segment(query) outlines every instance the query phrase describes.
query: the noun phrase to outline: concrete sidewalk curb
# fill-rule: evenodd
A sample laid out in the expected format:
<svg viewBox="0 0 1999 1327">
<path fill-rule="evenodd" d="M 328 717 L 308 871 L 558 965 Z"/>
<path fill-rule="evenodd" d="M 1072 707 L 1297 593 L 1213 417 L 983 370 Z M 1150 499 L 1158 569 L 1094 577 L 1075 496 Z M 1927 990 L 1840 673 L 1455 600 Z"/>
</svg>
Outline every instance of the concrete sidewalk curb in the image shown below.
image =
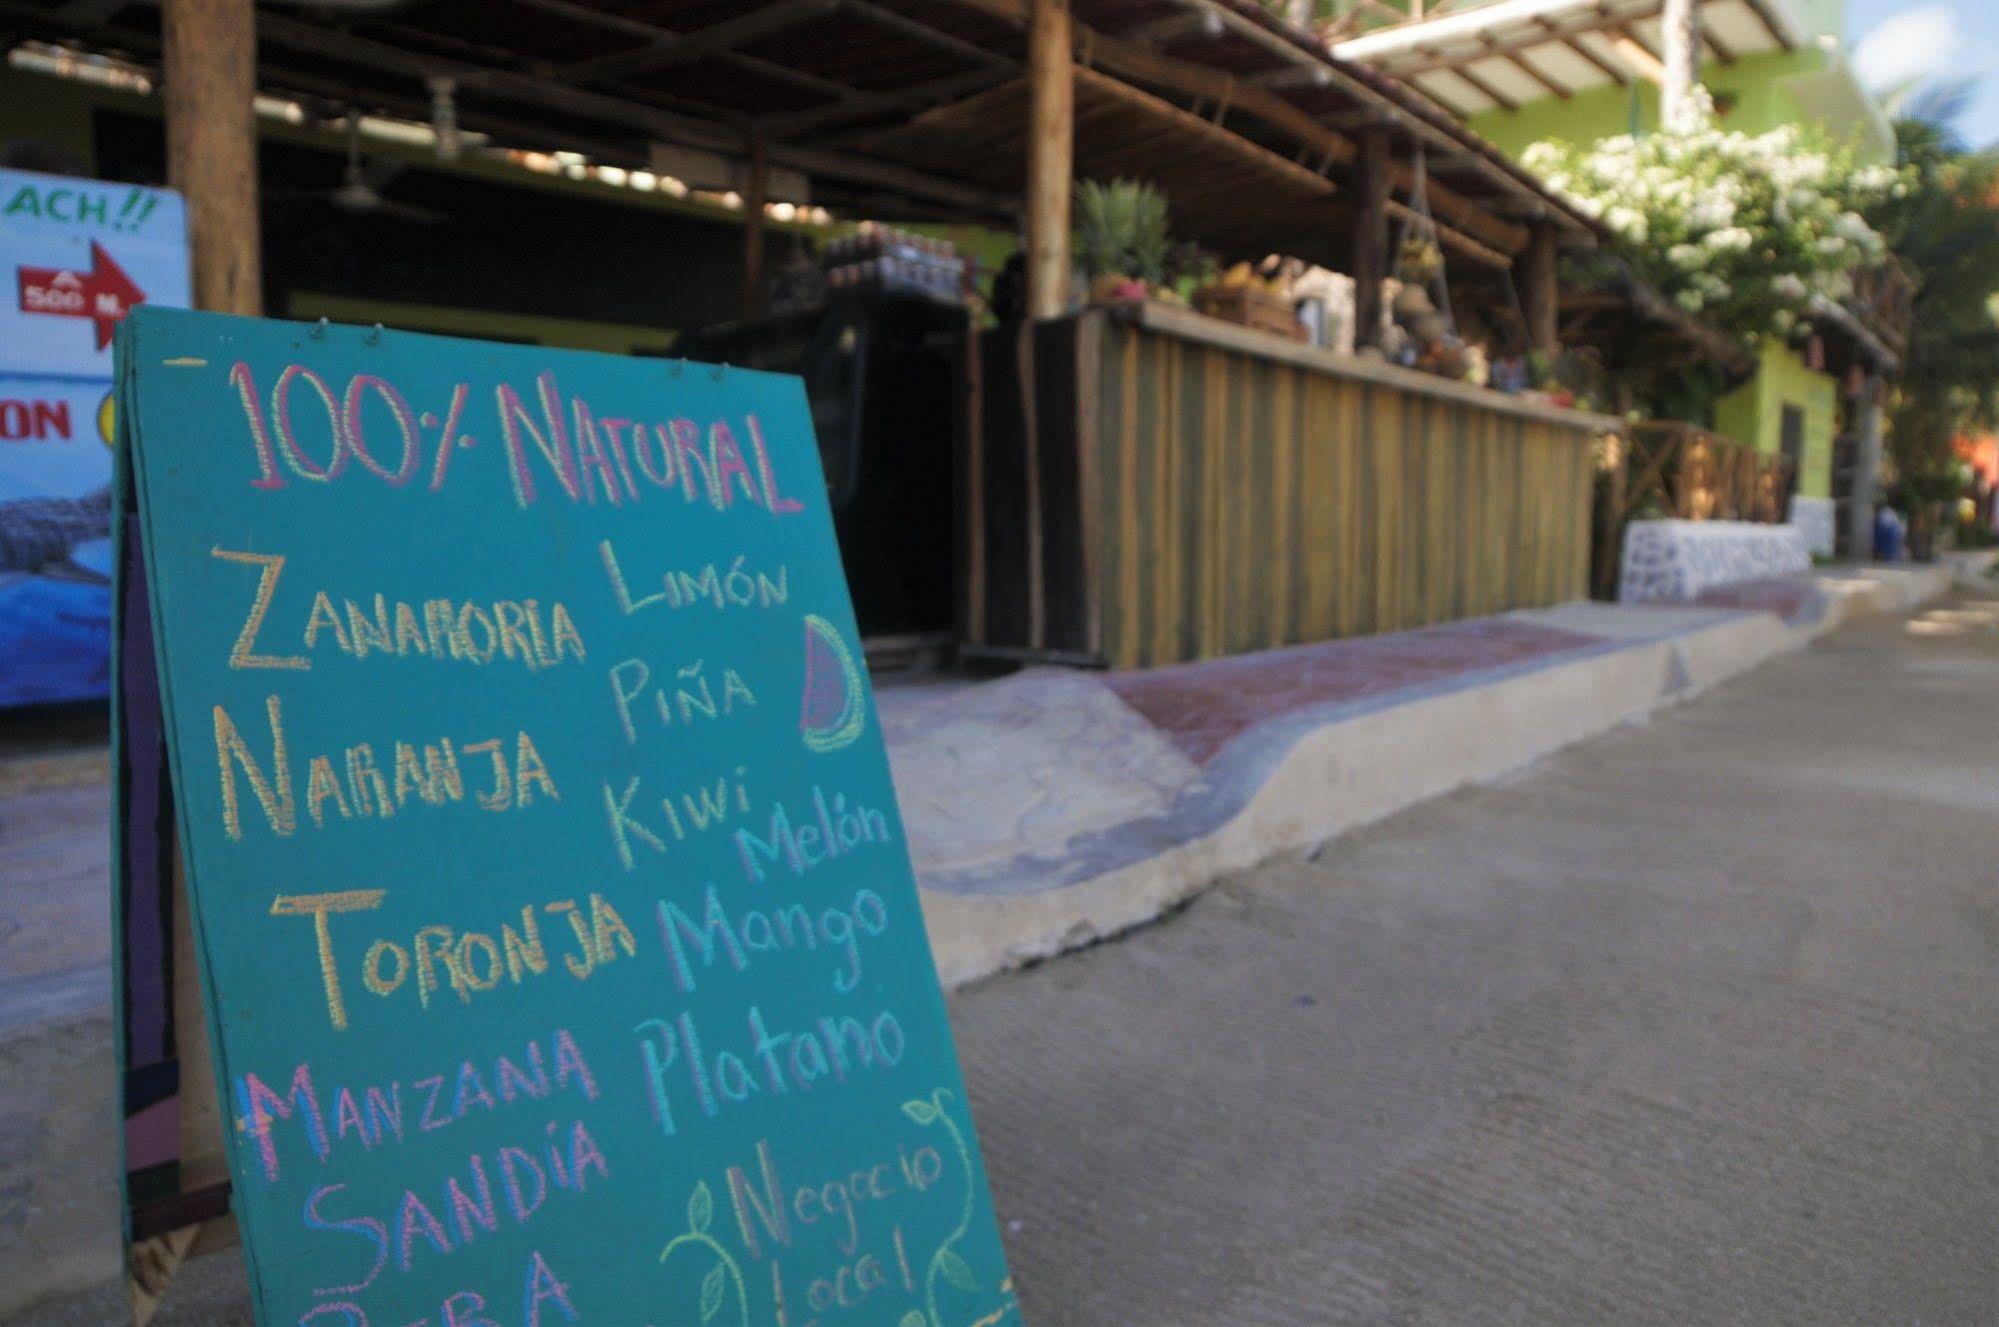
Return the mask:
<svg viewBox="0 0 1999 1327">
<path fill-rule="evenodd" d="M 1075 884 L 1030 893 L 970 894 L 923 890 L 925 917 L 941 979 L 949 989 L 1104 939 L 1149 921 L 1224 879 L 1280 855 L 1306 849 L 1456 788 L 1500 778 L 1544 755 L 1692 696 L 1809 642 L 1862 614 L 1907 612 L 1950 589 L 1962 563 L 1913 568 L 1834 570 L 1818 578 L 1823 607 L 1814 620 L 1792 626 L 1770 613 L 1736 612 L 1705 618 L 1689 628 L 1611 642 L 1604 650 L 1460 690 L 1425 696 L 1327 724 L 1300 737 L 1240 813 L 1217 828 L 1139 861 Z"/>
<path fill-rule="evenodd" d="M 78 786 L 102 782 L 109 776 L 109 750 L 105 745 L 93 744 L 79 749 L 5 757 L 0 757 L 0 797 L 9 797 L 40 790 Z"/>
</svg>

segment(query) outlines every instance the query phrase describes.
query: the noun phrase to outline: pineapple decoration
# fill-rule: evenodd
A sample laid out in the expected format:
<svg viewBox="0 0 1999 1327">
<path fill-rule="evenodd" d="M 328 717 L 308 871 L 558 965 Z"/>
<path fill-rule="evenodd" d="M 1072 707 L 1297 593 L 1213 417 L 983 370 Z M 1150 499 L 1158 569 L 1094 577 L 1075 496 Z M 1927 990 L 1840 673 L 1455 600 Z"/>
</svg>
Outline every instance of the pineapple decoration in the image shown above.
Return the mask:
<svg viewBox="0 0 1999 1327">
<path fill-rule="evenodd" d="M 1165 280 L 1168 257 L 1168 208 L 1165 198 L 1154 186 L 1128 178 L 1107 182 L 1084 180 L 1078 185 L 1075 203 L 1076 226 L 1072 249 L 1074 260 L 1088 279 L 1091 300 L 1144 300 L 1150 291 Z"/>
</svg>

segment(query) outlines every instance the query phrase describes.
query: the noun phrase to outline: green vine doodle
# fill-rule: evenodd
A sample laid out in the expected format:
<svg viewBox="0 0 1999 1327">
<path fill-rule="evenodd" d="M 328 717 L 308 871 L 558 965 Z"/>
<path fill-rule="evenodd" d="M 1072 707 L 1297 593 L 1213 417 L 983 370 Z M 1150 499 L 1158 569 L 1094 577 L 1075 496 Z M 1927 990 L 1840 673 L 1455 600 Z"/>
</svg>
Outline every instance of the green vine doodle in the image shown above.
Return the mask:
<svg viewBox="0 0 1999 1327">
<path fill-rule="evenodd" d="M 733 1281 L 739 1303 L 741 1327 L 748 1327 L 750 1321 L 747 1291 L 740 1269 L 734 1257 L 708 1232 L 713 1220 L 714 1205 L 712 1194 L 705 1181 L 699 1181 L 691 1193 L 687 1207 L 688 1231 L 669 1240 L 659 1256 L 659 1262 L 664 1263 L 679 1249 L 685 1246 L 698 1246 L 711 1252 L 717 1261 L 704 1276 L 700 1286 L 699 1321 L 705 1325 L 722 1309 L 729 1282 Z"/>
<path fill-rule="evenodd" d="M 965 1178 L 965 1189 L 960 1220 L 932 1255 L 924 1276 L 924 1291 L 927 1316 L 914 1310 L 904 1316 L 898 1327 L 944 1327 L 937 1305 L 937 1281 L 939 1276 L 960 1292 L 969 1294 L 978 1292 L 979 1284 L 966 1260 L 951 1247 L 968 1233 L 973 1213 L 977 1181 L 968 1146 L 962 1133 L 945 1106 L 945 1101 L 954 1094 L 939 1087 L 928 1100 L 915 1099 L 904 1102 L 901 1107 L 903 1114 L 920 1126 L 939 1124 L 946 1130 L 959 1157 Z"/>
</svg>

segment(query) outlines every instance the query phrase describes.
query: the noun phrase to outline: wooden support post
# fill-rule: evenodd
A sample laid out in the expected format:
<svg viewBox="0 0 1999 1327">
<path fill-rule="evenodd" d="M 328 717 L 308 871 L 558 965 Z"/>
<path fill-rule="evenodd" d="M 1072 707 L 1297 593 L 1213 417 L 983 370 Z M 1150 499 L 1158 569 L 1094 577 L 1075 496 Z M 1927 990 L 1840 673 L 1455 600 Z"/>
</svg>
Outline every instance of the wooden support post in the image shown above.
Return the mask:
<svg viewBox="0 0 1999 1327">
<path fill-rule="evenodd" d="M 745 320 L 762 317 L 766 250 L 766 202 L 768 173 L 765 147 L 761 138 L 752 138 L 747 170 L 747 178 L 742 196 L 744 215 L 743 312 Z"/>
<path fill-rule="evenodd" d="M 186 197 L 195 303 L 201 309 L 250 315 L 262 312 L 260 225 L 258 203 L 257 134 L 254 109 L 256 49 L 254 0 L 164 0 L 162 11 L 163 80 L 170 183 Z"/>
<path fill-rule="evenodd" d="M 1878 477 L 1882 451 L 1881 402 L 1884 390 L 1880 375 L 1869 373 L 1853 403 L 1856 443 L 1848 516 L 1848 558 L 1860 562 L 1873 561 L 1873 530 L 1879 496 Z"/>
<path fill-rule="evenodd" d="M 1028 314 L 1033 319 L 1053 318 L 1066 312 L 1071 275 L 1070 244 L 1070 208 L 1073 183 L 1073 121 L 1074 91 L 1071 18 L 1068 0 L 1032 0 L 1028 46 L 1029 115 L 1026 196 Z"/>
<path fill-rule="evenodd" d="M 1692 87 L 1698 79 L 1699 54 L 1698 0 L 1666 0 L 1660 18 L 1664 59 L 1664 82 L 1662 87 L 1661 114 L 1663 127 L 1671 133 L 1690 129 Z"/>
<path fill-rule="evenodd" d="M 1351 276 L 1355 283 L 1355 349 L 1378 344 L 1382 305 L 1381 286 L 1388 269 L 1388 233 L 1389 143 L 1386 130 L 1373 128 L 1358 134 L 1356 205 Z"/>
<path fill-rule="evenodd" d="M 1552 222 L 1540 221 L 1532 226 L 1529 244 L 1521 258 L 1518 271 L 1522 311 L 1524 316 L 1529 350 L 1551 355 L 1557 348 L 1557 318 L 1559 298 L 1557 271 L 1557 236 Z"/>
</svg>

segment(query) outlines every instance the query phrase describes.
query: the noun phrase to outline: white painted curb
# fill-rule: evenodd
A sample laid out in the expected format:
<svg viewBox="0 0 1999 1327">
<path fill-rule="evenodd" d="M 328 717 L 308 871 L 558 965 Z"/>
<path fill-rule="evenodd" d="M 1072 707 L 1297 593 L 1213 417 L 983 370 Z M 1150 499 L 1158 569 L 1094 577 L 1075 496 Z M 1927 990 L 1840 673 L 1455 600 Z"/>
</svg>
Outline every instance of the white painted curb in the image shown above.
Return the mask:
<svg viewBox="0 0 1999 1327">
<path fill-rule="evenodd" d="M 1818 622 L 1794 629 L 1771 614 L 1749 614 L 1477 686 L 1330 723 L 1300 739 L 1241 812 L 1213 832 L 1086 881 L 1021 895 L 962 895 L 925 889 L 920 896 L 941 979 L 948 989 L 1106 938 L 1155 918 L 1228 876 L 1289 852 L 1308 848 L 1464 785 L 1491 781 L 1552 752 L 1695 695 L 1869 612 L 1905 612 L 1949 589 L 1957 568 L 1941 564 L 1914 570 L 1866 571 L 1825 578 L 1826 610 Z"/>
</svg>

